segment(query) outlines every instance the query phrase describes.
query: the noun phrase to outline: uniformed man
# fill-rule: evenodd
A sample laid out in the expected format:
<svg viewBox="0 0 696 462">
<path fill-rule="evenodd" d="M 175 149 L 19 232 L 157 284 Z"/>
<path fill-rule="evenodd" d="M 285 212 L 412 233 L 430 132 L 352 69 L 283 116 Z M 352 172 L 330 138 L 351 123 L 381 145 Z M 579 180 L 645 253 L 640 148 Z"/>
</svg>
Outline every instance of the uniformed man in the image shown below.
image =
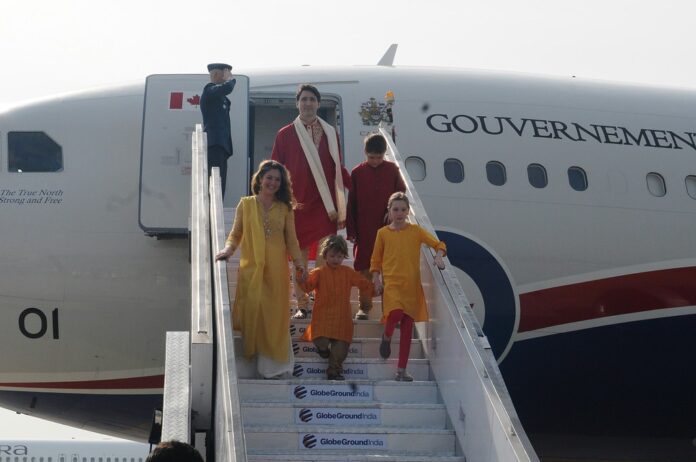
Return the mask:
<svg viewBox="0 0 696 462">
<path fill-rule="evenodd" d="M 203 121 L 203 129 L 207 133 L 208 161 L 208 169 L 210 173 L 213 167 L 219 167 L 220 171 L 223 197 L 225 191 L 227 171 L 227 160 L 233 153 L 229 112 L 231 103 L 227 97 L 233 90 L 236 82 L 231 73 L 232 66 L 224 63 L 212 63 L 207 66 L 210 76 L 210 82 L 204 87 L 200 102 Z"/>
</svg>

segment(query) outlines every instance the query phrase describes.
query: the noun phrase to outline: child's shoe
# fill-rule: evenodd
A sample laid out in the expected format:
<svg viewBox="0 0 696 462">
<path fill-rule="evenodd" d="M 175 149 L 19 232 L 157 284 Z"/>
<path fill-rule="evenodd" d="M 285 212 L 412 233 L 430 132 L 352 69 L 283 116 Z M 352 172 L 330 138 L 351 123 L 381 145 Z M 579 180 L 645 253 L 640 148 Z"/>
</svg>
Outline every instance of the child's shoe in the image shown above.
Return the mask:
<svg viewBox="0 0 696 462">
<path fill-rule="evenodd" d="M 407 370 L 399 368 L 397 371 L 395 378 L 396 381 L 412 382 L 414 380 L 412 376 L 405 371 Z"/>
<path fill-rule="evenodd" d="M 368 313 L 370 312 L 362 309 L 359 309 L 356 314 L 355 316 L 355 320 L 368 320 Z"/>
<path fill-rule="evenodd" d="M 390 357 L 391 352 L 391 348 L 390 343 L 391 339 L 386 339 L 384 335 L 382 335 L 382 339 L 380 344 L 379 349 L 380 356 L 384 359 L 386 359 Z"/>
<path fill-rule="evenodd" d="M 306 309 L 300 308 L 298 308 L 296 312 L 292 315 L 291 319 L 299 320 L 308 318 L 307 317 L 307 313 Z"/>
</svg>

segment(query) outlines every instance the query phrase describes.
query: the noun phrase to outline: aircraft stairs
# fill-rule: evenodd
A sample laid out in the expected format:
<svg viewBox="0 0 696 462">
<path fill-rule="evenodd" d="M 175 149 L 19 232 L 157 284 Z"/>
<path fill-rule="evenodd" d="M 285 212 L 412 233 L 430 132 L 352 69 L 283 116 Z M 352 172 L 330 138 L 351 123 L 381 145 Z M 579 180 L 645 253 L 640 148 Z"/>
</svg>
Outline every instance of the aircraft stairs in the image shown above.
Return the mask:
<svg viewBox="0 0 696 462">
<path fill-rule="evenodd" d="M 221 248 L 235 212 L 222 209 L 218 175 L 211 175 L 210 195 L 206 194 L 205 140 L 198 126 L 194 138 L 191 233 L 192 249 L 192 332 L 168 333 L 162 439 L 178 439 L 195 443 L 216 461 L 477 461 L 538 461 L 515 412 L 492 353 L 452 270 L 438 271 L 433 264 L 433 254 L 428 248 L 421 251 L 421 271 L 432 322 L 416 324 L 408 368 L 414 382 L 395 382 L 399 332 L 392 337 L 392 358 L 385 360 L 379 356 L 379 341 L 383 329 L 380 304 L 377 298 L 369 320 L 354 322 L 354 340 L 343 368 L 346 381 L 327 381 L 325 371 L 327 361 L 316 354 L 313 343 L 299 340 L 310 321 L 291 320 L 292 345 L 296 360 L 292 379 L 266 380 L 258 377 L 254 363 L 243 359 L 240 334 L 231 330 L 230 309 L 235 291 L 239 252 L 228 262 L 211 262 L 211 257 Z M 383 131 L 389 141 L 389 155 L 400 164 L 412 202 L 413 220 L 432 232 L 432 227 L 387 131 Z M 354 288 L 351 302 L 357 311 L 357 292 Z"/>
</svg>

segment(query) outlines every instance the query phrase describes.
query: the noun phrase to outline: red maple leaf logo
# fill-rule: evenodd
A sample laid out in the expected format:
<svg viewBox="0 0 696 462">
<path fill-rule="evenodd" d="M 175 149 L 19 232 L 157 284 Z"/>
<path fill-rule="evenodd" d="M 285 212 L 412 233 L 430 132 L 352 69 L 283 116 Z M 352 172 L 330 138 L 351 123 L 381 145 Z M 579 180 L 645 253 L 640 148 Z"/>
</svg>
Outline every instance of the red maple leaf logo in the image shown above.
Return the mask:
<svg viewBox="0 0 696 462">
<path fill-rule="evenodd" d="M 187 98 L 187 102 L 192 105 L 200 105 L 200 96 L 198 95 L 196 95 L 190 98 Z"/>
</svg>

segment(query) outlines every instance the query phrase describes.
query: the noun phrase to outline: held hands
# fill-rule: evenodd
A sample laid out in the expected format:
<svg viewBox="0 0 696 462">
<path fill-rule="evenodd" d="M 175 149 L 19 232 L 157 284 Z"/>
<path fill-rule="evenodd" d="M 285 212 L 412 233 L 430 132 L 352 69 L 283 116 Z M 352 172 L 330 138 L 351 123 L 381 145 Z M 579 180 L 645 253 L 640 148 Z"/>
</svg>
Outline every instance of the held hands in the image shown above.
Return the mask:
<svg viewBox="0 0 696 462">
<path fill-rule="evenodd" d="M 233 255 L 234 251 L 234 249 L 230 246 L 226 246 L 226 247 L 215 255 L 215 261 L 223 260 L 227 261 L 226 260 Z"/>
<path fill-rule="evenodd" d="M 383 286 L 382 281 L 380 275 L 380 273 L 373 273 L 372 284 L 373 282 L 374 289 L 374 293 L 377 295 L 381 295 L 383 292 Z"/>
<path fill-rule="evenodd" d="M 307 278 L 307 274 L 304 266 L 299 265 L 301 266 L 296 266 L 296 281 L 300 283 L 304 283 Z"/>
</svg>

